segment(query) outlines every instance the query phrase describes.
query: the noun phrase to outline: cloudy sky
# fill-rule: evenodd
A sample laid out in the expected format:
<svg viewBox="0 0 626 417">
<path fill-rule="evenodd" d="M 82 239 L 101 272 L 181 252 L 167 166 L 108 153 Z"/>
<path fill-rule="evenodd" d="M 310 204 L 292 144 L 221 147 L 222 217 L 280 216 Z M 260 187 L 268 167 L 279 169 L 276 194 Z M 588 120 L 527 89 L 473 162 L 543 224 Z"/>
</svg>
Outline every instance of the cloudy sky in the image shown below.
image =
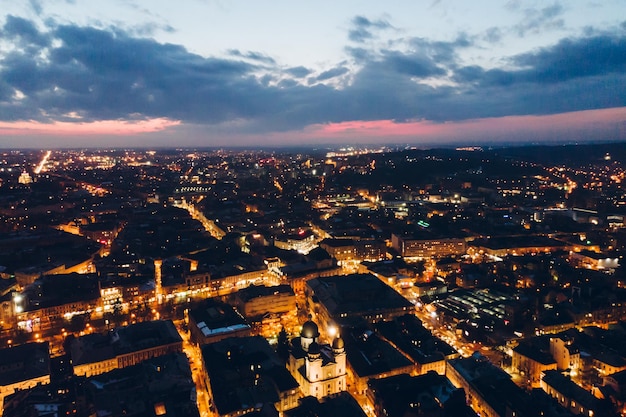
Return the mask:
<svg viewBox="0 0 626 417">
<path fill-rule="evenodd" d="M 469 144 L 558 141 L 626 140 L 626 9 L 623 0 L 524 1 L 520 0 L 410 0 L 404 1 L 354 0 L 302 2 L 290 0 L 19 0 L 0 0 L 0 147 L 147 146 L 192 146 L 404 143 L 419 144 L 465 143 Z"/>
</svg>

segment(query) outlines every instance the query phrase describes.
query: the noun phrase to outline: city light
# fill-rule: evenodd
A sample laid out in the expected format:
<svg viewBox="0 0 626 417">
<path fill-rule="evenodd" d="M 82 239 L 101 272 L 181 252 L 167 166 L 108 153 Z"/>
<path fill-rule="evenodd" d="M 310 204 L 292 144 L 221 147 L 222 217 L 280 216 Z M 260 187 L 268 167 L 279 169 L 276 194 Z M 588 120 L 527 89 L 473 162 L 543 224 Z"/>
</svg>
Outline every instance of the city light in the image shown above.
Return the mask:
<svg viewBox="0 0 626 417">
<path fill-rule="evenodd" d="M 41 163 L 42 152 L 4 153 L 0 158 L 0 190 L 6 191 L 6 201 L 0 201 L 2 264 L 6 298 L 0 309 L 0 336 L 6 349 L 44 342 L 55 361 L 68 353 L 77 373 L 89 367 L 89 378 L 110 372 L 123 363 L 113 359 L 89 365 L 80 363 L 79 352 L 88 352 L 92 343 L 114 350 L 128 342 L 123 331 L 145 324 L 172 323 L 167 335 L 177 337 L 188 362 L 196 405 L 201 416 L 217 415 L 215 396 L 220 395 L 203 356 L 207 347 L 232 337 L 266 343 L 268 350 L 249 355 L 254 358 L 275 352 L 294 382 L 282 399 L 291 398 L 280 412 L 299 406 L 304 387 L 315 386 L 297 369 L 315 369 L 321 375 L 319 401 L 331 401 L 347 391 L 366 414 L 373 415 L 384 401 L 374 385 L 393 382 L 395 378 L 434 378 L 433 372 L 449 384 L 446 393 L 460 387 L 476 393 L 469 404 L 480 411 L 493 399 L 463 377 L 462 366 L 499 368 L 511 375 L 509 390 L 526 400 L 529 388 L 541 388 L 542 372 L 556 370 L 590 395 L 599 395 L 593 384 L 623 370 L 596 353 L 595 346 L 618 353 L 626 315 L 626 293 L 622 292 L 624 206 L 623 177 L 619 152 L 611 148 L 610 165 L 590 147 L 579 164 L 564 165 L 565 159 L 507 148 L 513 159 L 486 148 L 470 149 L 360 151 L 354 146 L 327 158 L 320 153 L 223 150 L 57 150 L 50 152 L 33 184 L 19 182 L 19 175 Z M 264 379 L 261 362 L 245 365 L 253 391 Z M 133 331 L 135 337 L 161 338 L 161 333 Z M 232 348 L 223 360 L 240 361 L 240 351 Z M 341 379 L 335 380 L 337 359 L 345 358 Z M 317 344 L 298 348 L 303 332 Z M 22 389 L 31 389 L 43 381 L 25 382 Z M 230 377 L 248 380 L 235 369 Z M 584 415 L 603 414 L 589 408 Z"/>
</svg>

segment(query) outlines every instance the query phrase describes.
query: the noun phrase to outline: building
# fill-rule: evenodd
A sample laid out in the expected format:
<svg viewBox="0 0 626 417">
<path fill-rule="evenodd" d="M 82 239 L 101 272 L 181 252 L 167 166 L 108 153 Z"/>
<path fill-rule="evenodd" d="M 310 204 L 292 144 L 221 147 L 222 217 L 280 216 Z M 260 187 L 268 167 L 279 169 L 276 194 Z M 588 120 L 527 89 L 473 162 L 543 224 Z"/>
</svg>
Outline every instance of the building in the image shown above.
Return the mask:
<svg viewBox="0 0 626 417">
<path fill-rule="evenodd" d="M 370 273 L 389 285 L 395 287 L 409 288 L 413 286 L 420 277 L 423 271 L 422 265 L 418 264 L 411 264 L 406 262 L 400 258 L 393 258 L 395 259 L 373 262 L 362 262 L 359 266 L 359 272 L 366 273 Z"/>
<path fill-rule="evenodd" d="M 39 384 L 46 384 L 50 382 L 50 367 L 49 344 L 47 341 L 42 343 L 28 343 L 13 347 L 5 348 L 0 350 L 0 403 L 7 395 L 12 394 L 18 390 L 24 390 L 35 386 Z"/>
<path fill-rule="evenodd" d="M 85 393 L 85 388 L 86 378 L 76 376 L 61 381 L 55 381 L 51 379 L 50 383 L 41 383 L 27 389 L 20 390 L 4 398 L 3 409 L 2 413 L 3 417 L 48 416 L 85 416 L 89 415 L 91 408 L 87 400 Z"/>
<path fill-rule="evenodd" d="M 251 335 L 251 327 L 242 315 L 229 304 L 223 302 L 216 298 L 210 298 L 203 301 L 197 306 L 189 310 L 187 314 L 189 328 L 191 333 L 191 338 L 195 343 L 202 344 L 212 343 L 227 338 L 236 336 L 243 337 Z"/>
<path fill-rule="evenodd" d="M 276 286 L 252 286 L 238 291 L 234 296 L 235 303 L 244 316 L 248 318 L 262 316 L 266 314 L 287 314 L 296 310 L 296 298 L 293 289 L 288 285 L 285 284 Z"/>
<path fill-rule="evenodd" d="M 449 417 L 477 417 L 476 413 L 467 405 L 464 390 L 455 387 L 445 376 L 433 372 L 429 372 L 423 375 L 413 376 L 405 374 L 384 378 L 371 380 L 368 383 L 368 390 L 367 395 L 370 401 L 374 406 L 374 412 L 376 416 L 387 417 L 402 417 L 410 415 L 417 415 Z"/>
<path fill-rule="evenodd" d="M 579 251 L 570 251 L 569 258 L 570 262 L 575 265 L 581 267 L 596 270 L 601 270 L 612 271 L 619 267 L 619 258 L 615 256 L 607 256 L 607 254 L 600 253 L 589 250 L 583 250 Z"/>
<path fill-rule="evenodd" d="M 322 277 L 307 281 L 305 292 L 309 309 L 315 312 L 321 325 L 327 327 L 333 323 L 340 324 L 363 319 L 373 323 L 380 320 L 388 320 L 405 314 L 414 310 L 414 305 L 389 286 L 371 274 L 354 274 L 344 276 Z"/>
<path fill-rule="evenodd" d="M 184 353 L 178 352 L 152 358 L 133 365 L 88 378 L 86 388 L 97 415 L 139 415 L 162 416 L 199 417 L 196 401 L 196 387 L 193 381 L 187 358 Z"/>
<path fill-rule="evenodd" d="M 289 264 L 280 268 L 280 275 L 284 281 L 290 285 L 296 294 L 301 295 L 305 292 L 306 282 L 314 278 L 335 276 L 342 274 L 342 268 L 335 265 L 330 256 L 329 259 L 322 262 L 316 261 L 310 261 L 303 263 L 302 262 Z"/>
<path fill-rule="evenodd" d="M 385 243 L 381 241 L 368 239 L 359 240 L 347 239 L 335 239 L 329 238 L 321 241 L 319 246 L 328 252 L 340 265 L 354 261 L 377 261 L 385 258 L 386 250 Z"/>
<path fill-rule="evenodd" d="M 329 254 L 331 256 L 337 260 L 340 264 L 346 261 L 353 261 L 357 259 L 357 253 L 355 241 L 351 239 L 334 239 L 328 238 L 321 241 L 319 245 L 322 249 L 326 250 Z"/>
<path fill-rule="evenodd" d="M 33 183 L 32 178 L 28 172 L 24 171 L 19 175 L 18 179 L 18 183 L 20 184 L 27 185 Z"/>
<path fill-rule="evenodd" d="M 268 337 L 274 336 L 280 332 L 281 328 L 291 328 L 294 324 L 298 322 L 298 312 L 295 293 L 290 285 L 284 284 L 273 286 L 251 286 L 241 290 L 231 296 L 230 300 L 243 315 L 253 329 L 253 333 Z"/>
<path fill-rule="evenodd" d="M 38 279 L 28 286 L 20 296 L 15 308 L 18 327 L 28 332 L 47 330 L 70 319 L 74 315 L 96 313 L 102 309 L 99 286 L 97 276 L 90 274 L 73 274 L 47 275 Z M 14 300 L 18 300 L 17 296 Z"/>
<path fill-rule="evenodd" d="M 603 378 L 603 382 L 602 391 L 606 392 L 608 387 L 611 391 L 606 397 L 610 397 L 617 406 L 619 411 L 620 409 L 623 415 L 626 410 L 626 371 L 622 371 L 609 375 L 608 375 Z"/>
<path fill-rule="evenodd" d="M 147 306 L 150 301 L 155 299 L 155 288 L 153 279 L 149 277 L 141 276 L 122 277 L 118 276 L 108 276 L 100 278 L 100 295 L 104 313 L 112 312 L 121 306 L 125 308 L 131 305 L 142 305 Z"/>
<path fill-rule="evenodd" d="M 408 314 L 403 316 L 397 317 L 392 320 L 380 322 L 375 325 L 376 330 L 384 339 L 389 341 L 406 356 L 411 358 L 415 365 L 415 372 L 418 374 L 425 374 L 432 370 L 441 375 L 445 375 L 446 369 L 446 361 L 452 359 L 459 357 L 459 353 L 451 346 L 437 337 L 433 336 L 431 332 L 423 326 L 421 321 L 413 315 Z"/>
<path fill-rule="evenodd" d="M 573 245 L 545 236 L 536 235 L 538 236 L 512 236 L 477 239 L 471 242 L 468 251 L 471 254 L 483 254 L 493 256 L 502 257 L 510 255 L 517 256 L 528 254 L 549 253 L 560 251 L 568 251 L 576 249 Z"/>
<path fill-rule="evenodd" d="M 613 374 L 622 371 L 626 370 L 626 359 L 613 351 L 607 350 L 600 350 L 592 353 L 592 365 L 598 372 L 601 377 L 607 375 Z"/>
<path fill-rule="evenodd" d="M 532 388 L 539 388 L 543 372 L 557 369 L 557 363 L 550 352 L 546 351 L 531 343 L 521 343 L 513 349 L 512 356 L 512 367 L 520 372 Z"/>
<path fill-rule="evenodd" d="M 313 396 L 319 399 L 326 396 L 338 393 L 347 389 L 347 369 L 345 348 L 343 339 L 339 336 L 333 339 L 332 344 L 322 344 L 319 339 L 320 334 L 317 326 L 313 321 L 308 321 L 303 324 L 300 336 L 293 339 L 290 345 L 290 352 L 287 367 L 298 383 L 303 396 Z"/>
<path fill-rule="evenodd" d="M 101 244 L 110 246 L 112 241 L 116 238 L 120 230 L 120 225 L 116 222 L 109 221 L 105 222 L 101 222 L 82 224 L 79 227 L 80 234 Z"/>
<path fill-rule="evenodd" d="M 123 327 L 117 328 L 106 333 L 85 335 L 72 340 L 69 345 L 69 352 L 74 368 L 75 375 L 88 377 L 110 371 L 114 369 L 123 368 L 134 365 L 144 360 L 171 353 L 182 352 L 182 340 L 171 320 L 159 320 L 142 322 Z"/>
<path fill-rule="evenodd" d="M 537 401 L 534 396 L 516 385 L 508 374 L 496 366 L 490 363 L 488 359 L 477 352 L 467 358 L 459 358 L 448 361 L 446 371 L 446 375 L 455 387 L 464 389 L 467 397 L 468 403 L 477 414 L 483 417 L 541 416 L 566 416 L 559 407 L 554 411 L 554 405 L 543 401 Z"/>
<path fill-rule="evenodd" d="M 365 326 L 357 326 L 343 329 L 348 365 L 348 376 L 354 385 L 353 389 L 360 395 L 366 394 L 369 380 L 383 378 L 404 373 L 416 375 L 416 365 L 402 352 L 391 343 Z"/>
<path fill-rule="evenodd" d="M 447 285 L 445 283 L 438 281 L 433 281 L 429 282 L 416 282 L 413 286 L 414 292 L 417 297 L 437 297 L 435 296 L 446 294 L 448 291 Z"/>
<path fill-rule="evenodd" d="M 284 413 L 285 417 L 334 417 L 338 416 L 347 417 L 365 417 L 367 416 L 358 403 L 349 393 L 344 391 L 340 393 L 325 397 L 320 400 L 315 397 L 307 397 L 300 399 L 299 406 Z"/>
<path fill-rule="evenodd" d="M 234 417 L 268 408 L 274 408 L 281 413 L 297 406 L 300 392 L 297 382 L 285 367 L 273 349 L 265 339 L 259 336 L 233 337 L 202 346 L 203 367 L 206 371 L 204 384 L 208 387 L 211 400 L 219 417 Z"/>
<path fill-rule="evenodd" d="M 0 285 L 7 285 L 2 289 L 4 290 L 0 296 L 0 331 L 8 331 L 15 328 L 16 322 L 16 303 L 15 298 L 19 294 L 15 291 L 11 291 L 15 289 L 15 280 L 1 279 L 0 277 Z M 13 284 L 10 283 L 11 280 Z"/>
<path fill-rule="evenodd" d="M 160 356 L 123 369 L 118 369 L 89 378 L 81 377 L 70 377 L 59 380 L 53 380 L 48 384 L 40 384 L 29 389 L 20 391 L 5 400 L 3 416 L 12 417 L 35 416 L 119 416 L 125 415 L 195 417 L 200 417 L 196 404 L 196 387 L 193 381 L 187 358 L 183 353 L 174 353 L 169 355 Z"/>
<path fill-rule="evenodd" d="M 423 259 L 430 258 L 439 258 L 462 255 L 467 252 L 467 241 L 463 238 L 430 238 L 426 239 L 422 237 L 403 236 L 396 234 L 392 234 L 391 242 L 393 248 L 397 250 L 404 258 L 419 258 Z"/>
<path fill-rule="evenodd" d="M 570 379 L 554 369 L 549 371 L 545 371 L 541 381 L 541 387 L 547 394 L 556 399 L 562 407 L 569 410 L 575 414 L 592 417 L 596 416 L 609 417 L 618 416 L 613 412 L 611 403 L 607 400 L 602 400 L 593 396 L 590 392 L 579 386 Z"/>
<path fill-rule="evenodd" d="M 581 367 L 580 351 L 578 347 L 574 342 L 573 338 L 568 336 L 565 334 L 560 334 L 550 338 L 550 352 L 557 363 L 557 369 L 562 370 L 568 370 L 571 372 L 575 373 L 579 371 Z"/>
<path fill-rule="evenodd" d="M 289 234 L 283 234 L 274 238 L 274 246 L 281 249 L 288 250 L 295 250 L 306 255 L 317 246 L 315 234 L 310 230 L 301 229 L 297 233 Z"/>
</svg>

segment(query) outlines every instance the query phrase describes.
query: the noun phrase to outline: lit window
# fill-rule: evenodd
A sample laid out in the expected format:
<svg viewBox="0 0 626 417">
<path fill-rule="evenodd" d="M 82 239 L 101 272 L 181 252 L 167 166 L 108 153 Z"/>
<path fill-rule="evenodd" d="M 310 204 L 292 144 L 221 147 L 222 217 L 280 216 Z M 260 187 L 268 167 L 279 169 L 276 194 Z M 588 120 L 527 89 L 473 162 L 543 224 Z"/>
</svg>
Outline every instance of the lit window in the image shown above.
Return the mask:
<svg viewBox="0 0 626 417">
<path fill-rule="evenodd" d="M 167 411 L 166 410 L 165 404 L 162 402 L 155 404 L 154 407 L 155 415 L 160 416 L 166 415 Z"/>
</svg>

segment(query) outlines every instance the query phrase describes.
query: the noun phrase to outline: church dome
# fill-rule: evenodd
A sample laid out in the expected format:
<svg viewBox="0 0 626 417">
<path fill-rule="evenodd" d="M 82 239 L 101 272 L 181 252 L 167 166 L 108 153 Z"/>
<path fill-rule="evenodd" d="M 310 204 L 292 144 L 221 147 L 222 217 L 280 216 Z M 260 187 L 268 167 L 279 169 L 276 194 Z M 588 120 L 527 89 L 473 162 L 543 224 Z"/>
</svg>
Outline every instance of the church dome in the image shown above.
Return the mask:
<svg viewBox="0 0 626 417">
<path fill-rule="evenodd" d="M 309 347 L 309 353 L 316 354 L 317 354 L 321 353 L 321 349 L 320 345 L 316 342 L 313 342 Z"/>
<path fill-rule="evenodd" d="M 319 337 L 319 333 L 318 326 L 312 321 L 308 321 L 303 324 L 301 332 L 301 337 L 312 339 Z"/>
<path fill-rule="evenodd" d="M 307 352 L 310 359 L 318 358 L 321 354 L 321 347 L 317 342 L 313 342 L 309 347 Z"/>
<path fill-rule="evenodd" d="M 344 349 L 345 344 L 342 338 L 338 336 L 338 337 L 335 338 L 332 343 L 332 348 L 335 350 L 339 350 Z"/>
</svg>

